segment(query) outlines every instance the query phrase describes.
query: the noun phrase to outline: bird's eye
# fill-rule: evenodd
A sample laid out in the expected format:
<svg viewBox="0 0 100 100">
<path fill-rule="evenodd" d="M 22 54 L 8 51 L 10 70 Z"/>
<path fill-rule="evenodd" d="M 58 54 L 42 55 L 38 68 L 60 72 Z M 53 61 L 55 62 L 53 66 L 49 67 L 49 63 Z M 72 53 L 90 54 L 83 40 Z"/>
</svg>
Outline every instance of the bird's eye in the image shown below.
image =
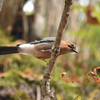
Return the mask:
<svg viewBox="0 0 100 100">
<path fill-rule="evenodd" d="M 74 47 L 74 44 L 71 44 L 71 47 Z"/>
<path fill-rule="evenodd" d="M 71 45 L 67 45 L 72 49 L 76 46 L 73 44 L 69 44 Z"/>
</svg>

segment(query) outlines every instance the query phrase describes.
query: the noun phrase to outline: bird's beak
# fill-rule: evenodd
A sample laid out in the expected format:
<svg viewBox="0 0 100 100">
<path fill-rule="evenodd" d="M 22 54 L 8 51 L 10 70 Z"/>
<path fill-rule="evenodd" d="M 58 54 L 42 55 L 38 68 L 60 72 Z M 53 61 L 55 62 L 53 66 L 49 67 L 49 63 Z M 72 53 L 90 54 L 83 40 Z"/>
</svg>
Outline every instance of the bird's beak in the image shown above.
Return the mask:
<svg viewBox="0 0 100 100">
<path fill-rule="evenodd" d="M 74 50 L 72 51 L 78 53 L 78 51 L 73 48 L 72 50 Z"/>
</svg>

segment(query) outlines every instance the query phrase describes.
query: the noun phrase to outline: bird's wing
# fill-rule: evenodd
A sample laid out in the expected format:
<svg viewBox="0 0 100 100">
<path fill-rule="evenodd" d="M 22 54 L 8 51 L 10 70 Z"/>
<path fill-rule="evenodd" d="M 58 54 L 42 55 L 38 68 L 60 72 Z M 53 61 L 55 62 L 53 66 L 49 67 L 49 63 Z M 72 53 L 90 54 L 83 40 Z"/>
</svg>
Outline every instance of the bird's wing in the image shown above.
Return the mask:
<svg viewBox="0 0 100 100">
<path fill-rule="evenodd" d="M 45 39 L 38 40 L 31 42 L 27 43 L 30 44 L 36 44 L 49 42 L 54 42 L 56 40 L 52 38 L 43 38 Z"/>
<path fill-rule="evenodd" d="M 55 40 L 55 38 L 53 37 L 48 37 L 40 40 L 36 40 L 25 44 L 34 44 L 32 45 L 43 43 L 50 42 L 54 42 Z M 18 47 L 23 44 L 18 44 L 16 46 Z"/>
<path fill-rule="evenodd" d="M 53 46 L 55 39 L 51 38 L 47 38 L 40 40 L 40 43 L 37 43 L 34 47 L 38 50 L 42 50 L 43 52 L 47 51 L 51 51 L 51 47 Z"/>
<path fill-rule="evenodd" d="M 21 47 L 24 48 L 24 52 L 25 50 L 25 48 L 29 48 L 30 49 L 29 47 L 32 47 L 32 43 L 34 46 L 33 45 L 34 49 L 35 50 L 39 50 L 43 52 L 47 51 L 51 51 L 51 48 L 55 40 L 55 38 L 53 37 L 49 37 L 47 38 L 43 38 L 45 39 L 38 40 L 24 44 L 18 44 L 17 46 L 21 48 Z M 29 50 L 28 49 L 28 51 L 29 51 Z"/>
<path fill-rule="evenodd" d="M 46 51 L 50 51 L 52 46 L 53 46 L 54 42 L 51 42 L 47 43 L 43 43 L 35 45 L 35 48 L 38 50 Z"/>
</svg>

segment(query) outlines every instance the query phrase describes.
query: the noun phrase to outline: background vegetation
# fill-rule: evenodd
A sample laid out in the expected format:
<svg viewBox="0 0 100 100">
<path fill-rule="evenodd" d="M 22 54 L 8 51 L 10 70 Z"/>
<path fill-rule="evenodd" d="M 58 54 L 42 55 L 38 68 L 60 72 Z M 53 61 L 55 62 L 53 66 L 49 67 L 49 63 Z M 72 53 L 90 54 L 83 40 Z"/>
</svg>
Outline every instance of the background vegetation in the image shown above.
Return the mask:
<svg viewBox="0 0 100 100">
<path fill-rule="evenodd" d="M 92 1 L 91 3 L 85 6 L 81 6 L 78 2 L 78 1 L 73 4 L 70 14 L 71 12 L 71 17 L 69 21 L 69 24 L 64 33 L 64 40 L 72 41 L 76 46 L 79 53 L 77 54 L 73 53 L 65 55 L 59 57 L 56 64 L 56 67 L 53 72 L 51 79 L 51 86 L 55 91 L 55 93 L 57 100 L 73 100 L 83 89 L 83 93 L 79 96 L 77 100 L 99 100 L 100 98 L 100 93 L 99 88 L 100 90 L 100 84 L 95 82 L 95 81 L 92 77 L 88 76 L 88 72 L 94 68 L 100 66 L 100 14 L 100 2 L 98 1 L 93 5 Z M 41 85 L 43 74 L 46 69 L 47 65 L 43 61 L 27 55 L 17 54 L 13 54 L 11 55 L 4 55 L 0 56 L 0 76 L 16 93 L 21 99 L 22 100 L 40 100 L 36 98 L 42 97 L 41 96 Z M 14 39 L 17 37 L 11 36 L 13 35 L 8 36 L 8 30 L 6 33 L 6 29 L 2 28 L 2 24 L 1 26 L 0 33 L 0 46 L 13 46 L 18 44 L 27 42 L 29 40 L 25 41 L 22 37 L 21 40 L 17 39 Z M 0 100 L 4 100 L 5 97 L 6 99 L 7 100 L 17 100 L 17 98 L 14 94 L 14 92 L 9 89 L 1 80 L 0 82 Z M 39 37 L 56 36 L 56 34 L 57 28 L 53 29 L 53 34 L 51 34 L 48 28 L 50 26 L 46 26 Z M 65 77 L 75 82 L 73 83 L 64 81 L 61 76 L 64 71 L 68 73 Z M 88 81 L 89 79 L 89 82 L 84 91 L 85 86 Z M 98 76 L 99 74 L 99 69 L 98 71 Z M 75 22 L 74 24 L 73 26 L 73 22 Z"/>
</svg>

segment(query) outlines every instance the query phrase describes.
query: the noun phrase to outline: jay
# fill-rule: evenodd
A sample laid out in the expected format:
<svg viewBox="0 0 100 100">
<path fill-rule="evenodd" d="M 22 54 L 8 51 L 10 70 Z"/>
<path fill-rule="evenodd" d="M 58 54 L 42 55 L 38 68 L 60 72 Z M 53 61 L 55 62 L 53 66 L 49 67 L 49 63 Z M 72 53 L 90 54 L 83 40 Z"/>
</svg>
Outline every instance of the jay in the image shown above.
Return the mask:
<svg viewBox="0 0 100 100">
<path fill-rule="evenodd" d="M 46 61 L 44 60 L 50 58 L 51 54 L 51 49 L 55 41 L 55 38 L 53 37 L 47 37 L 49 38 L 45 38 L 40 40 L 37 40 L 29 43 L 23 44 L 19 44 L 16 46 L 10 46 L 6 47 L 8 46 L 0 47 L 0 55 L 10 54 L 15 53 L 20 53 L 33 56 L 37 58 Z M 59 56 L 60 55 L 66 54 L 72 52 L 78 53 L 78 50 L 77 52 L 75 45 L 71 42 L 67 41 L 63 41 L 62 39 L 61 44 L 60 52 Z"/>
</svg>

